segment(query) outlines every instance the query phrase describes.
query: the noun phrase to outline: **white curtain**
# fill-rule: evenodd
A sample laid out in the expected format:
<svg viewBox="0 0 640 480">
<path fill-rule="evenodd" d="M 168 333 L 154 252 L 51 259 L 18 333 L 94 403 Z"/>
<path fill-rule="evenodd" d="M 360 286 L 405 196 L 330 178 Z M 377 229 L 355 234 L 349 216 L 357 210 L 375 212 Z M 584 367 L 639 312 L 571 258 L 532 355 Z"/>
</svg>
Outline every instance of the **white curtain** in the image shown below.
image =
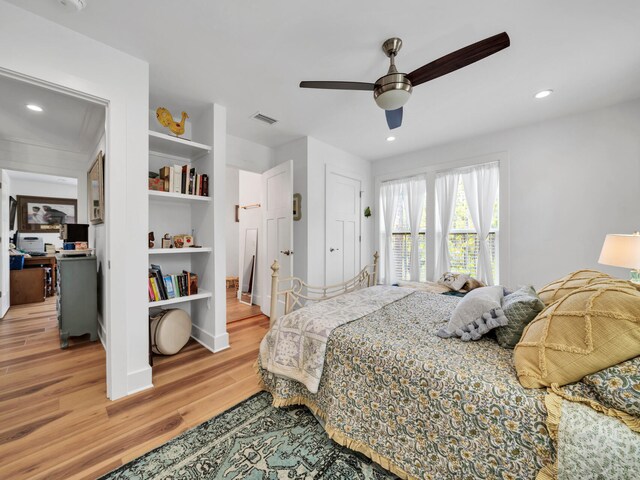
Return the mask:
<svg viewBox="0 0 640 480">
<path fill-rule="evenodd" d="M 491 259 L 487 241 L 490 231 L 493 215 L 493 211 L 499 188 L 499 163 L 491 163 L 477 166 L 462 173 L 462 180 L 471 218 L 477 233 L 479 248 L 477 264 L 477 278 L 488 285 L 493 285 L 494 281 L 491 263 Z"/>
<path fill-rule="evenodd" d="M 420 222 L 424 212 L 426 204 L 426 196 L 427 192 L 426 185 L 426 177 L 422 175 L 420 176 L 412 177 L 408 179 L 406 185 L 408 197 L 408 213 L 411 235 L 410 270 L 410 281 L 420 281 L 420 261 L 419 238 Z"/>
<path fill-rule="evenodd" d="M 394 273 L 393 249 L 392 232 L 393 224 L 397 208 L 404 186 L 402 181 L 391 181 L 382 184 L 380 190 L 382 216 L 384 229 L 384 251 L 383 262 L 384 284 L 390 285 L 395 282 Z"/>
<path fill-rule="evenodd" d="M 444 273 L 450 271 L 450 255 L 448 242 L 448 238 L 451 227 L 457 195 L 458 184 L 460 177 L 456 171 L 440 173 L 436 177 L 435 185 L 436 203 L 435 207 L 436 213 L 435 217 L 436 223 L 435 240 L 436 250 L 434 270 L 434 274 L 435 280 L 439 279 Z"/>
</svg>

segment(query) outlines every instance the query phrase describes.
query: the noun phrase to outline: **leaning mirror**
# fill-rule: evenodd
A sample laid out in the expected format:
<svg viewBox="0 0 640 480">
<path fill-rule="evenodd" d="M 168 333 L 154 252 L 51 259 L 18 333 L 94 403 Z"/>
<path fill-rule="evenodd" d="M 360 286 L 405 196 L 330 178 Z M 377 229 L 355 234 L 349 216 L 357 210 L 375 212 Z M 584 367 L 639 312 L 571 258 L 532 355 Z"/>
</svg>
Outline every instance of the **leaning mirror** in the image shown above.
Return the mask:
<svg viewBox="0 0 640 480">
<path fill-rule="evenodd" d="M 245 245 L 243 257 L 243 263 L 241 267 L 242 276 L 240 302 L 248 305 L 252 305 L 253 296 L 255 285 L 255 279 L 257 247 L 257 229 L 247 229 L 245 233 Z"/>
</svg>

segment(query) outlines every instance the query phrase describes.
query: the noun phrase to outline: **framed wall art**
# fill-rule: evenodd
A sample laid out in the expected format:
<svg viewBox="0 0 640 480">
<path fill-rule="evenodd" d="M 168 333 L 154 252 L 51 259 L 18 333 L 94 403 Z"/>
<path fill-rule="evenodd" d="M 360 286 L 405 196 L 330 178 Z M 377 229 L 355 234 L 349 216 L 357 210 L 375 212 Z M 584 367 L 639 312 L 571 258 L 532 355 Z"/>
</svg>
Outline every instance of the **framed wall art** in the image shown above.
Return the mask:
<svg viewBox="0 0 640 480">
<path fill-rule="evenodd" d="M 88 207 L 89 219 L 91 224 L 99 224 L 104 222 L 104 156 L 101 150 L 87 174 L 87 179 L 88 183 L 87 187 Z"/>
<path fill-rule="evenodd" d="M 58 232 L 61 224 L 73 224 L 77 223 L 77 200 L 68 198 L 60 198 L 29 196 L 17 196 L 18 220 L 18 232 Z"/>
</svg>

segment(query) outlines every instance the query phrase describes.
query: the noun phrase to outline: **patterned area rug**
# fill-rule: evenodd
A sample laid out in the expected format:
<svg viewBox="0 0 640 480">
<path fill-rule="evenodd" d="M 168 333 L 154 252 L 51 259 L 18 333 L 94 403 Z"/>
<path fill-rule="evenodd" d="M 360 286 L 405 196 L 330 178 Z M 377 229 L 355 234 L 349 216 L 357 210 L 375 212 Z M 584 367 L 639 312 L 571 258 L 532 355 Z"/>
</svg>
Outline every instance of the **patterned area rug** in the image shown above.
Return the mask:
<svg viewBox="0 0 640 480">
<path fill-rule="evenodd" d="M 367 479 L 393 479 L 397 478 L 367 458 L 331 441 L 312 413 L 305 407 L 275 408 L 271 406 L 272 398 L 268 392 L 260 392 L 220 415 L 184 433 L 160 447 L 106 475 L 102 479 L 246 479 L 342 479 L 346 480 Z"/>
</svg>

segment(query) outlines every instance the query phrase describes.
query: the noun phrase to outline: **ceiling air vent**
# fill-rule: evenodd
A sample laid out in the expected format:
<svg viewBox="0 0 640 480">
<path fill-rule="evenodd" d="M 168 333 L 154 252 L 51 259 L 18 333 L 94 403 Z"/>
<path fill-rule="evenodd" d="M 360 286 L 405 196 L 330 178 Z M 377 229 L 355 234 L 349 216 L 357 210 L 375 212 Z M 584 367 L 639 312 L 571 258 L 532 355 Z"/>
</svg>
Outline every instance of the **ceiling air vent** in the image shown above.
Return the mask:
<svg viewBox="0 0 640 480">
<path fill-rule="evenodd" d="M 265 115 L 259 112 L 256 112 L 252 117 L 252 118 L 265 123 L 269 125 L 273 125 L 273 124 L 277 123 L 278 120 L 275 119 Z"/>
</svg>

